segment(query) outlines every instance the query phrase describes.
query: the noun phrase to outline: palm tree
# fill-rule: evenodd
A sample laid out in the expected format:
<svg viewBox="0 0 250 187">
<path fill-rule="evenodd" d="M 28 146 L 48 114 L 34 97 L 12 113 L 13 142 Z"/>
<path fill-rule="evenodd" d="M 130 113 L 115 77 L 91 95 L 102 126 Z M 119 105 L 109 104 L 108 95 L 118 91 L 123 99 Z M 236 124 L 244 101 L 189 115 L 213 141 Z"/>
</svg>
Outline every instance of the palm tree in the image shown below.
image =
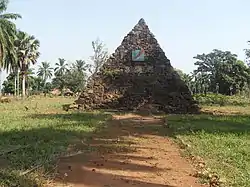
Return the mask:
<svg viewBox="0 0 250 187">
<path fill-rule="evenodd" d="M 86 71 L 90 68 L 91 68 L 89 64 L 85 64 L 87 63 L 83 60 L 76 60 L 75 63 L 73 63 L 71 71 L 72 76 L 77 77 L 77 79 L 74 79 L 79 81 L 78 84 L 77 88 L 74 90 L 78 91 L 82 91 L 82 90 L 84 87 L 86 83 L 86 78 L 87 76 Z"/>
<path fill-rule="evenodd" d="M 42 62 L 42 64 L 43 65 L 39 66 L 38 73 L 37 75 L 43 79 L 44 83 L 45 86 L 47 79 L 52 77 L 52 74 L 53 68 L 51 68 L 49 63 L 47 62 Z"/>
<path fill-rule="evenodd" d="M 87 63 L 83 60 L 76 60 L 72 67 L 74 67 L 72 68 L 78 72 L 84 72 L 90 68 L 90 65 L 89 64 L 85 64 Z"/>
<path fill-rule="evenodd" d="M 29 95 L 30 86 L 30 82 L 34 79 L 35 71 L 34 73 L 34 68 L 30 68 L 25 72 L 26 82 L 26 86 L 25 84 L 26 90 L 27 93 L 25 94 Z"/>
<path fill-rule="evenodd" d="M 0 63 L 2 68 L 10 69 L 12 67 L 11 66 L 6 59 L 8 56 L 8 59 L 16 59 L 16 57 L 14 47 L 14 41 L 16 37 L 17 30 L 16 29 L 16 25 L 10 20 L 15 20 L 22 17 L 18 14 L 10 13 L 3 13 L 7 10 L 8 0 L 1 0 L 0 3 L 0 49 Z"/>
<path fill-rule="evenodd" d="M 67 70 L 68 72 L 68 65 L 65 59 L 59 58 L 59 63 L 54 64 L 56 65 L 56 66 L 55 70 L 54 68 L 55 76 L 62 76 Z"/>
<path fill-rule="evenodd" d="M 22 17 L 18 14 L 10 13 L 3 13 L 7 10 L 8 0 L 1 0 L 0 3 L 0 77 L 1 77 L 1 73 L 3 69 L 8 71 L 12 69 L 15 65 L 16 67 L 17 60 L 14 45 L 14 41 L 16 37 L 16 25 L 10 20 L 15 20 Z M 1 83 L 1 78 L 0 79 L 0 85 Z"/>
<path fill-rule="evenodd" d="M 27 33 L 20 31 L 19 31 L 17 35 L 18 38 L 17 39 L 15 43 L 15 44 L 17 48 L 18 64 L 21 72 L 22 78 L 22 94 L 24 98 L 26 94 L 26 80 L 27 72 L 31 63 L 34 64 L 36 63 L 39 56 L 40 56 L 40 52 L 38 50 L 40 46 L 40 42 L 32 35 L 28 35 Z"/>
</svg>

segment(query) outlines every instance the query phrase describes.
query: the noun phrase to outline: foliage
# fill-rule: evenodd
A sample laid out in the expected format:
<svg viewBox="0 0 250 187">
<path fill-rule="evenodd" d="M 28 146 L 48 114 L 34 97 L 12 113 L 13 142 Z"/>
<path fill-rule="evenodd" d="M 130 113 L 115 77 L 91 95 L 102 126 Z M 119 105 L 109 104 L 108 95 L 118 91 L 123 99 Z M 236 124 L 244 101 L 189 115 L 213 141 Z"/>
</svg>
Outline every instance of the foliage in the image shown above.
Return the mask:
<svg viewBox="0 0 250 187">
<path fill-rule="evenodd" d="M 29 83 L 31 90 L 30 94 L 32 95 L 33 94 L 38 94 L 44 92 L 46 88 L 46 84 L 48 84 L 40 77 L 38 77 L 34 76 L 30 77 L 30 79 Z"/>
<path fill-rule="evenodd" d="M 48 62 L 42 62 L 42 65 L 40 65 L 38 70 L 37 75 L 43 79 L 45 83 L 47 80 L 48 79 L 52 77 L 53 70 L 54 69 L 50 67 L 50 63 Z"/>
<path fill-rule="evenodd" d="M 87 76 L 86 72 L 89 67 L 90 67 L 88 63 L 87 65 L 86 62 L 82 60 L 76 60 L 75 63 L 73 63 L 71 70 L 69 72 L 68 76 L 69 76 L 67 84 L 69 85 L 68 87 L 72 86 L 71 87 L 71 90 L 74 92 L 79 92 L 83 90 L 86 82 L 86 78 Z"/>
<path fill-rule="evenodd" d="M 17 52 L 18 59 L 20 71 L 21 71 L 22 79 L 22 94 L 24 98 L 26 95 L 26 82 L 27 72 L 30 66 L 30 64 L 34 64 L 36 63 L 39 56 L 40 56 L 40 52 L 38 50 L 40 46 L 40 42 L 32 35 L 30 35 L 22 31 L 19 31 L 17 35 L 17 39 L 15 42 L 15 44 Z"/>
<path fill-rule="evenodd" d="M 52 79 L 52 87 L 61 89 L 62 90 L 65 88 L 67 88 L 74 92 L 79 92 L 83 90 L 86 82 L 86 72 L 89 67 L 89 66 L 85 61 L 81 60 L 76 60 L 75 63 L 73 63 L 71 67 L 66 69 L 66 65 L 65 61 L 59 60 L 60 61 L 59 64 L 61 68 L 55 69 L 55 78 Z"/>
<path fill-rule="evenodd" d="M 198 55 L 194 57 L 197 60 L 194 65 L 199 66 L 194 71 L 194 77 L 201 76 L 197 79 L 201 80 L 201 84 L 208 84 L 208 91 L 215 92 L 217 91 L 216 85 L 220 86 L 218 90 L 219 93 L 228 95 L 235 94 L 239 91 L 242 91 L 245 84 L 250 79 L 249 68 L 241 61 L 237 60 L 237 55 L 233 54 L 228 51 L 223 51 L 215 49 L 211 53 Z"/>
<path fill-rule="evenodd" d="M 27 88 L 31 91 L 30 94 L 39 93 L 44 91 L 44 87 L 45 83 L 43 79 L 40 77 L 38 77 L 34 76 L 35 72 L 34 74 L 33 69 L 29 69 L 26 74 L 27 79 L 26 84 L 26 88 Z M 3 84 L 3 88 L 2 92 L 8 94 L 14 94 L 15 92 L 15 81 L 16 73 L 14 72 L 9 74 Z M 21 89 L 20 84 L 19 86 L 19 92 Z M 21 79 L 21 77 L 23 76 L 19 75 L 19 79 Z"/>
<path fill-rule="evenodd" d="M 49 93 L 52 89 L 53 88 L 52 83 L 48 82 L 46 82 L 43 88 L 43 93 Z"/>
<path fill-rule="evenodd" d="M 193 95 L 194 99 L 198 101 L 201 105 L 211 105 L 228 106 L 245 106 L 250 105 L 250 99 L 245 97 L 239 96 L 228 96 L 220 94 L 209 93 L 207 94 L 195 94 Z"/>
<path fill-rule="evenodd" d="M 61 76 L 56 77 L 52 80 L 52 84 L 54 88 L 58 88 L 62 90 L 65 88 L 67 88 L 74 92 L 78 92 L 82 90 L 83 89 L 85 85 L 86 75 L 82 73 L 75 70 L 71 70 Z"/>
<path fill-rule="evenodd" d="M 19 31 L 17 35 L 17 40 L 15 41 L 15 45 L 17 49 L 17 53 L 18 57 L 19 65 L 22 74 L 26 74 L 25 73 L 29 68 L 30 64 L 34 64 L 36 63 L 39 56 L 40 56 L 40 52 L 38 50 L 40 46 L 40 42 L 32 35 L 30 35 L 22 31 Z"/>
<path fill-rule="evenodd" d="M 28 77 L 28 70 L 31 64 L 36 63 L 38 56 L 39 58 L 40 53 L 38 50 L 40 45 L 39 41 L 34 38 L 36 37 L 31 36 L 24 32 L 20 31 L 17 34 L 17 38 L 15 41 L 15 50 L 17 54 L 18 60 L 18 66 L 16 66 L 13 72 L 18 76 L 20 70 L 21 77 L 16 80 L 22 79 L 22 89 L 24 97 L 29 89 L 29 95 L 42 92 L 47 93 L 53 89 L 58 88 L 62 91 L 65 89 L 69 89 L 74 92 L 79 92 L 83 90 L 85 86 L 87 77 L 87 72 L 96 73 L 106 60 L 108 58 L 107 51 L 104 47 L 104 44 L 98 39 L 92 42 L 92 46 L 94 51 L 94 55 L 90 57 L 94 65 L 87 64 L 84 60 L 76 60 L 71 66 L 65 59 L 61 58 L 57 59 L 59 60 L 55 65 L 54 72 L 49 62 L 42 62 L 39 68 L 37 74 L 38 78 L 33 75 Z M 3 91 L 13 93 L 13 84 L 15 85 L 15 79 L 13 83 L 13 79 L 9 79 L 5 82 Z M 47 80 L 52 78 L 52 82 L 48 84 Z M 41 84 L 43 84 L 43 88 L 41 88 Z"/>
<path fill-rule="evenodd" d="M 250 60 L 249 62 L 250 58 L 250 49 L 245 49 L 245 53 L 248 63 L 249 67 L 250 65 Z M 248 41 L 248 44 L 250 44 L 250 41 Z"/>
<path fill-rule="evenodd" d="M 58 62 L 55 64 L 56 66 L 54 70 L 55 74 L 55 76 L 61 76 L 67 72 L 68 70 L 68 64 L 65 59 L 61 58 L 57 59 L 59 60 L 59 64 Z"/>
<path fill-rule="evenodd" d="M 180 77 L 185 83 L 189 88 L 191 91 L 192 89 L 192 82 L 193 76 L 185 73 L 181 70 L 179 69 L 175 69 L 176 73 L 177 72 Z"/>
<path fill-rule="evenodd" d="M 108 58 L 108 52 L 106 48 L 105 50 L 105 46 L 102 41 L 101 42 L 99 38 L 98 38 L 94 41 L 92 41 L 92 46 L 94 54 L 91 58 L 93 64 L 89 70 L 92 74 L 96 74 L 104 63 Z"/>
<path fill-rule="evenodd" d="M 77 72 L 82 72 L 83 73 L 87 71 L 90 66 L 91 65 L 87 64 L 84 60 L 76 60 L 75 63 L 74 62 L 71 69 L 75 70 Z"/>
<path fill-rule="evenodd" d="M 8 94 L 6 93 L 14 94 L 15 92 L 15 80 L 16 74 L 14 73 L 10 73 L 7 77 L 5 81 L 3 83 L 3 88 L 2 92 Z"/>
<path fill-rule="evenodd" d="M 250 67 L 246 65 L 243 61 L 237 59 L 237 55 L 233 54 L 229 51 L 223 51 L 215 49 L 211 53 L 205 54 L 199 54 L 195 56 L 196 62 L 193 64 L 197 66 L 193 73 L 187 74 L 183 73 L 182 71 L 177 69 L 176 71 L 180 76 L 183 81 L 187 84 L 189 88 L 192 93 L 202 93 L 206 94 L 207 92 L 218 93 L 225 95 L 229 95 L 242 94 L 249 95 L 250 91 Z"/>
<path fill-rule="evenodd" d="M 11 13 L 3 13 L 7 10 L 8 0 L 1 0 L 0 3 L 0 41 L 1 45 L 0 50 L 0 68 L 6 69 L 7 71 L 9 70 L 13 70 L 17 65 L 17 58 L 14 46 L 14 41 L 16 37 L 17 30 L 15 24 L 10 20 L 15 20 L 22 17 L 20 16 L 22 15 Z"/>
</svg>

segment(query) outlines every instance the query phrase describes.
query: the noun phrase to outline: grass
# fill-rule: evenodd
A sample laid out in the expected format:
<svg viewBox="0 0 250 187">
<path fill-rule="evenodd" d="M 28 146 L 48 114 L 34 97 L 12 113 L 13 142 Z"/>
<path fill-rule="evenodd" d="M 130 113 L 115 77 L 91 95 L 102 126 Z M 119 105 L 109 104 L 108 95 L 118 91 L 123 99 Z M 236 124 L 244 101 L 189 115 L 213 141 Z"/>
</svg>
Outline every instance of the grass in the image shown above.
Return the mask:
<svg viewBox="0 0 250 187">
<path fill-rule="evenodd" d="M 84 113 L 62 111 L 62 104 L 70 103 L 75 99 L 69 98 L 52 98 L 36 97 L 21 101 L 15 101 L 5 104 L 0 104 L 0 187 L 15 186 L 25 187 L 42 185 L 47 178 L 53 173 L 55 164 L 58 157 L 64 153 L 77 151 L 78 149 L 88 151 L 90 147 L 84 146 L 79 147 L 75 145 L 79 142 L 86 141 L 102 127 L 106 127 L 103 124 L 110 116 L 102 112 Z M 250 107 L 234 106 L 225 106 L 221 107 L 207 106 L 202 109 L 211 114 L 193 115 L 171 115 L 167 116 L 170 125 L 175 135 L 191 145 L 188 149 L 189 153 L 202 157 L 206 161 L 206 165 L 221 176 L 226 179 L 226 186 L 237 187 L 249 187 L 250 181 Z M 35 170 L 26 174 L 24 173 L 37 166 L 41 166 Z M 9 153 L 8 150 L 14 150 Z M 166 133 L 161 134 L 166 136 Z"/>
<path fill-rule="evenodd" d="M 195 94 L 193 95 L 194 99 L 198 101 L 200 104 L 205 105 L 209 105 L 226 106 L 247 106 L 250 104 L 250 100 L 249 97 L 245 96 L 236 95 L 230 96 L 228 96 L 220 94 L 210 93 L 205 94 L 207 95 L 203 94 Z"/>
<path fill-rule="evenodd" d="M 89 137 L 101 126 L 101 122 L 105 121 L 109 116 L 99 113 L 85 113 L 69 112 L 67 113 L 62 111 L 62 104 L 68 103 L 72 103 L 73 99 L 63 98 L 39 98 L 30 98 L 24 101 L 13 101 L 12 103 L 4 104 L 0 104 L 0 187 L 15 186 L 22 187 L 35 186 L 40 186 L 44 181 L 44 176 L 49 174 L 49 172 L 53 170 L 52 166 L 60 155 L 68 151 L 69 145 L 73 145 L 77 142 L 85 140 Z M 25 172 L 37 166 L 42 166 L 33 171 L 25 174 Z M 78 148 L 71 147 L 72 151 L 77 151 Z M 13 150 L 12 152 L 8 152 L 8 150 Z"/>
<path fill-rule="evenodd" d="M 208 114 L 196 115 L 168 116 L 169 122 L 176 136 L 180 138 L 190 145 L 187 151 L 193 155 L 202 157 L 206 162 L 207 166 L 217 173 L 218 175 L 226 180 L 226 186 L 239 187 L 248 187 L 250 183 L 250 131 L 250 107 L 213 107 L 204 107 L 203 110 L 208 111 L 213 111 L 214 115 Z"/>
</svg>

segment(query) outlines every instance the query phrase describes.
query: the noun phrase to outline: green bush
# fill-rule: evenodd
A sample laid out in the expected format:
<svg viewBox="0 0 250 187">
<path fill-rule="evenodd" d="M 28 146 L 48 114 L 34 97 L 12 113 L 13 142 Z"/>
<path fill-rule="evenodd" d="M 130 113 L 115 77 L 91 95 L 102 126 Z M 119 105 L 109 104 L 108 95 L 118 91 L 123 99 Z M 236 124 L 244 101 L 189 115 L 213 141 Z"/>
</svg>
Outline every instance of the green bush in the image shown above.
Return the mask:
<svg viewBox="0 0 250 187">
<path fill-rule="evenodd" d="M 195 94 L 193 95 L 194 99 L 200 103 L 202 105 L 215 105 L 224 106 L 228 105 L 237 106 L 245 106 L 250 104 L 250 99 L 245 97 L 239 96 L 228 96 L 220 94 L 208 93 L 210 94 Z"/>
</svg>

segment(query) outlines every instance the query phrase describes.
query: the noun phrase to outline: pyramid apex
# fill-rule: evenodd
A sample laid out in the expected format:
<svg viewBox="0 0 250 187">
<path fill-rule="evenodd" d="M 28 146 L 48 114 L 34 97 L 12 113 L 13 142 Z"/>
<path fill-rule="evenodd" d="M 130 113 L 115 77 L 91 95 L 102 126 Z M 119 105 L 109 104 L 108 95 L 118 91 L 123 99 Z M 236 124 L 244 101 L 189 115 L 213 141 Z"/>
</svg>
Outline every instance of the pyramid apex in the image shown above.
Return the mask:
<svg viewBox="0 0 250 187">
<path fill-rule="evenodd" d="M 146 23 L 144 19 L 142 17 L 138 22 L 139 25 L 145 25 Z"/>
</svg>

